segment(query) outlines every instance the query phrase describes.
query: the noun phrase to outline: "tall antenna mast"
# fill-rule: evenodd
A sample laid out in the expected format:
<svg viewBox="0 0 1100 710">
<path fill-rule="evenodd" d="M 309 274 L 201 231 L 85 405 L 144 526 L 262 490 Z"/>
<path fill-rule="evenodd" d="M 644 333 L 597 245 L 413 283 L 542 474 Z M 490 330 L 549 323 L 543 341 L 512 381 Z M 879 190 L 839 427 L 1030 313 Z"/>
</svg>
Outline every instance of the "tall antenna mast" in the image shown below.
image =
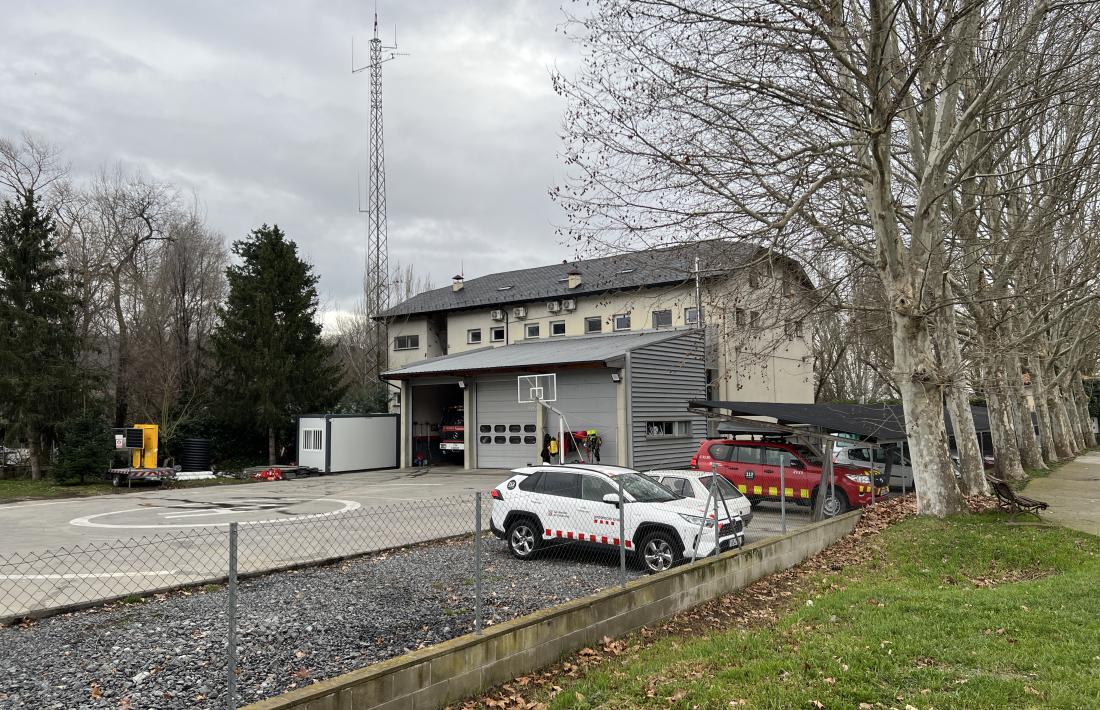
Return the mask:
<svg viewBox="0 0 1100 710">
<path fill-rule="evenodd" d="M 369 69 L 370 85 L 370 110 L 368 130 L 368 170 L 365 208 L 361 190 L 359 211 L 367 214 L 367 246 L 364 283 L 367 312 L 369 316 L 378 315 L 390 306 L 390 278 L 388 262 L 388 243 L 382 101 L 382 64 L 397 57 L 396 36 L 393 45 L 384 45 L 379 36 L 377 9 L 374 14 L 373 37 L 370 42 L 369 59 L 365 66 L 355 67 L 354 38 L 352 49 L 352 73 L 356 74 Z M 372 322 L 368 330 L 369 337 L 366 370 L 366 381 L 377 380 L 385 367 L 388 342 L 385 324 Z"/>
</svg>

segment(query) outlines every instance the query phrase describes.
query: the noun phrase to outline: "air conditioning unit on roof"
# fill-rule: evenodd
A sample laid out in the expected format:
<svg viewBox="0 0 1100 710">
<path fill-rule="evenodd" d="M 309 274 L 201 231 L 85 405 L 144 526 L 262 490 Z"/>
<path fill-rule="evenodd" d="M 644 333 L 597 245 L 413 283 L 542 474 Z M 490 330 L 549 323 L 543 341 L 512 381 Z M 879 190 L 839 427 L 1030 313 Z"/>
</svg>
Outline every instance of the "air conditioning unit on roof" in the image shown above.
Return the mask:
<svg viewBox="0 0 1100 710">
<path fill-rule="evenodd" d="M 574 311 L 576 308 L 576 303 L 575 299 L 566 299 L 562 301 L 562 308 L 566 311 Z"/>
<path fill-rule="evenodd" d="M 505 312 L 501 309 L 491 310 L 491 319 L 495 321 L 503 321 L 505 317 Z"/>
<path fill-rule="evenodd" d="M 518 319 L 522 319 L 527 317 L 527 310 L 526 306 L 516 306 L 518 307 L 513 307 L 512 311 L 513 317 Z"/>
<path fill-rule="evenodd" d="M 557 301 L 550 301 L 546 303 L 546 307 L 547 311 L 551 313 L 555 313 L 560 312 L 562 308 L 562 304 Z"/>
</svg>

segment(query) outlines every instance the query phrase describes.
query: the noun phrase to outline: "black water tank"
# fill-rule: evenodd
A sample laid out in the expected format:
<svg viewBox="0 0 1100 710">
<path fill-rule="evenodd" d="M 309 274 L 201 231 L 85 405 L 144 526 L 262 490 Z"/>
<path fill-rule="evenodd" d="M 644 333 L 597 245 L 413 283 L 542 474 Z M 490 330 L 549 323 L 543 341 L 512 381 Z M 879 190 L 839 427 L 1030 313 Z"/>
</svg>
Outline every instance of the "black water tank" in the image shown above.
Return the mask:
<svg viewBox="0 0 1100 710">
<path fill-rule="evenodd" d="M 210 441 L 205 439 L 190 438 L 183 441 L 181 461 L 182 471 L 211 471 Z"/>
</svg>

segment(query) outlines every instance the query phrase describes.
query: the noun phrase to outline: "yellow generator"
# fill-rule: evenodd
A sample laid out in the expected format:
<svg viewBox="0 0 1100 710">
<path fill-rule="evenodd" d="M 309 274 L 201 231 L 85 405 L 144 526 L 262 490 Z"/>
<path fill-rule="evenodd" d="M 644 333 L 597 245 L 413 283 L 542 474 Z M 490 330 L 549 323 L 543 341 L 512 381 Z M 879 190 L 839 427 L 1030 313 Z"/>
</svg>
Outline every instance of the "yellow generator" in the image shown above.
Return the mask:
<svg viewBox="0 0 1100 710">
<path fill-rule="evenodd" d="M 159 425 L 154 424 L 136 424 L 132 427 L 142 431 L 142 448 L 131 450 L 131 466 L 136 469 L 153 469 L 158 468 Z"/>
<path fill-rule="evenodd" d="M 130 468 L 113 468 L 108 471 L 114 486 L 129 485 L 133 479 L 141 479 L 149 481 L 161 481 L 175 477 L 175 469 L 158 467 L 159 459 L 159 426 L 155 424 L 136 424 L 128 428 L 114 430 L 115 449 L 128 449 L 130 454 Z"/>
</svg>

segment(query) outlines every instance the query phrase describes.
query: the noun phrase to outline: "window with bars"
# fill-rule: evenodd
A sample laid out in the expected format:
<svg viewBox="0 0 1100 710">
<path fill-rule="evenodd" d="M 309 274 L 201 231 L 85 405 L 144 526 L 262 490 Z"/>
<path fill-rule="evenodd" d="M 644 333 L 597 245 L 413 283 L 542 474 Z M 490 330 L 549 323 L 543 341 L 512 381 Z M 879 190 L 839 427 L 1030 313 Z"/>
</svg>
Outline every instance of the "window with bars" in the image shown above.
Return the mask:
<svg viewBox="0 0 1100 710">
<path fill-rule="evenodd" d="M 305 429 L 303 432 L 302 451 L 321 451 L 323 447 L 323 430 L 319 429 Z"/>
</svg>

